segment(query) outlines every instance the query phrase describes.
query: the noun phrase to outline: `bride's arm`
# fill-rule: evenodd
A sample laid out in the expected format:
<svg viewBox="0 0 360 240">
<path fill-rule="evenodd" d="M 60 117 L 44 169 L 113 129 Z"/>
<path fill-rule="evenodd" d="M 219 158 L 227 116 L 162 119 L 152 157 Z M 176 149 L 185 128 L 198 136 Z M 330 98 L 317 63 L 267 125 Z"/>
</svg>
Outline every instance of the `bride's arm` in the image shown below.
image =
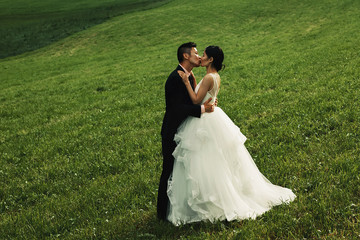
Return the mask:
<svg viewBox="0 0 360 240">
<path fill-rule="evenodd" d="M 195 93 L 191 87 L 191 85 L 188 78 L 185 74 L 184 72 L 178 71 L 180 76 L 181 76 L 184 83 L 186 87 L 188 92 L 191 99 L 194 104 L 200 104 L 206 95 L 207 91 L 209 91 L 212 87 L 213 83 L 212 78 L 210 75 L 206 75 L 202 81 L 202 83 L 197 93 Z"/>
</svg>

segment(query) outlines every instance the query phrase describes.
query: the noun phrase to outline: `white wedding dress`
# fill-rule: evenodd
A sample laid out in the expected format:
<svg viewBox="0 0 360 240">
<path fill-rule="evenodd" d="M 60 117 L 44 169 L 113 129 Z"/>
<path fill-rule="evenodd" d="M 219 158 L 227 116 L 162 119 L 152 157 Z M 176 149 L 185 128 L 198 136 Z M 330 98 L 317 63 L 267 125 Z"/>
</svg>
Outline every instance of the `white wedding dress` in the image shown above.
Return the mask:
<svg viewBox="0 0 360 240">
<path fill-rule="evenodd" d="M 167 192 L 170 202 L 167 219 L 177 226 L 182 224 L 207 220 L 213 222 L 217 220 L 237 220 L 253 218 L 266 212 L 273 206 L 292 201 L 296 196 L 291 190 L 273 184 L 261 174 L 244 145 L 246 138 L 239 129 L 219 107 L 215 107 L 214 113 L 203 113 L 201 118 L 189 117 L 181 124 L 175 137 L 177 146 L 173 153 L 175 159 L 173 172 L 169 179 Z M 219 90 L 218 84 L 219 74 L 211 74 L 214 80 L 214 86 L 207 94 L 203 100 L 204 103 L 210 97 L 215 99 Z M 194 91 L 197 92 L 202 82 L 201 80 Z"/>
</svg>

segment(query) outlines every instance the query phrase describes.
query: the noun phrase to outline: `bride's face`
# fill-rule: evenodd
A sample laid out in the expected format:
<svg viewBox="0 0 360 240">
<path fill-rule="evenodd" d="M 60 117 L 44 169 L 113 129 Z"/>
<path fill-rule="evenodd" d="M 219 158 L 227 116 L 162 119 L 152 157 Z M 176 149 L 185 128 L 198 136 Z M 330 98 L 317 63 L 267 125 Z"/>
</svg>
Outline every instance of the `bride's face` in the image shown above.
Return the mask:
<svg viewBox="0 0 360 240">
<path fill-rule="evenodd" d="M 212 60 L 212 58 L 209 59 L 208 56 L 207 56 L 205 51 L 204 50 L 203 56 L 201 58 L 201 65 L 202 67 L 206 67 L 211 64 Z"/>
</svg>

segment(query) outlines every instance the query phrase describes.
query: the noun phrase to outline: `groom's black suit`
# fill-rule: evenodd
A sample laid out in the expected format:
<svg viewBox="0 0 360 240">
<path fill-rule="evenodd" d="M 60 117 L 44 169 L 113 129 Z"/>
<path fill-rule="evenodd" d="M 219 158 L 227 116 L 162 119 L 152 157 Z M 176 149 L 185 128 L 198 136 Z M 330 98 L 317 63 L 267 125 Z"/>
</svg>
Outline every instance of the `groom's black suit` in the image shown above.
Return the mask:
<svg viewBox="0 0 360 240">
<path fill-rule="evenodd" d="M 201 115 L 201 106 L 193 104 L 185 86 L 181 78 L 177 72 L 179 70 L 184 71 L 180 65 L 169 75 L 169 76 L 166 82 L 165 87 L 166 110 L 161 131 L 162 139 L 163 169 L 160 180 L 158 192 L 157 213 L 159 219 L 165 220 L 167 216 L 167 210 L 169 202 L 167 194 L 167 183 L 173 169 L 174 159 L 172 154 L 176 146 L 174 140 L 174 136 L 180 124 L 189 116 L 200 117 Z M 191 74 L 189 78 L 192 87 L 193 85 L 193 79 Z"/>
</svg>

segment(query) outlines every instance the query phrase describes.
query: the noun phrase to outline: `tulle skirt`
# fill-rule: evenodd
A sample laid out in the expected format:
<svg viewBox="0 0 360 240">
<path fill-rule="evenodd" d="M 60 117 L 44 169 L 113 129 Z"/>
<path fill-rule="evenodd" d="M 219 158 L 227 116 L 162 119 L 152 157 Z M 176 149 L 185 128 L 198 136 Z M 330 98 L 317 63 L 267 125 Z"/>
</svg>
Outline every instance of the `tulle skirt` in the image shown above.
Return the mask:
<svg viewBox="0 0 360 240">
<path fill-rule="evenodd" d="M 250 218 L 255 218 L 267 211 L 273 206 L 292 201 L 296 196 L 291 190 L 280 186 L 274 185 L 261 174 L 244 145 L 246 138 L 240 130 L 220 108 L 216 107 L 213 113 L 205 113 L 199 118 L 189 117 L 181 124 L 175 137 L 177 146 L 173 153 L 175 159 L 173 172 L 169 179 L 167 192 L 170 202 L 168 220 L 177 226 L 182 224 L 207 220 L 213 222 L 217 220 L 240 220 Z"/>
</svg>

